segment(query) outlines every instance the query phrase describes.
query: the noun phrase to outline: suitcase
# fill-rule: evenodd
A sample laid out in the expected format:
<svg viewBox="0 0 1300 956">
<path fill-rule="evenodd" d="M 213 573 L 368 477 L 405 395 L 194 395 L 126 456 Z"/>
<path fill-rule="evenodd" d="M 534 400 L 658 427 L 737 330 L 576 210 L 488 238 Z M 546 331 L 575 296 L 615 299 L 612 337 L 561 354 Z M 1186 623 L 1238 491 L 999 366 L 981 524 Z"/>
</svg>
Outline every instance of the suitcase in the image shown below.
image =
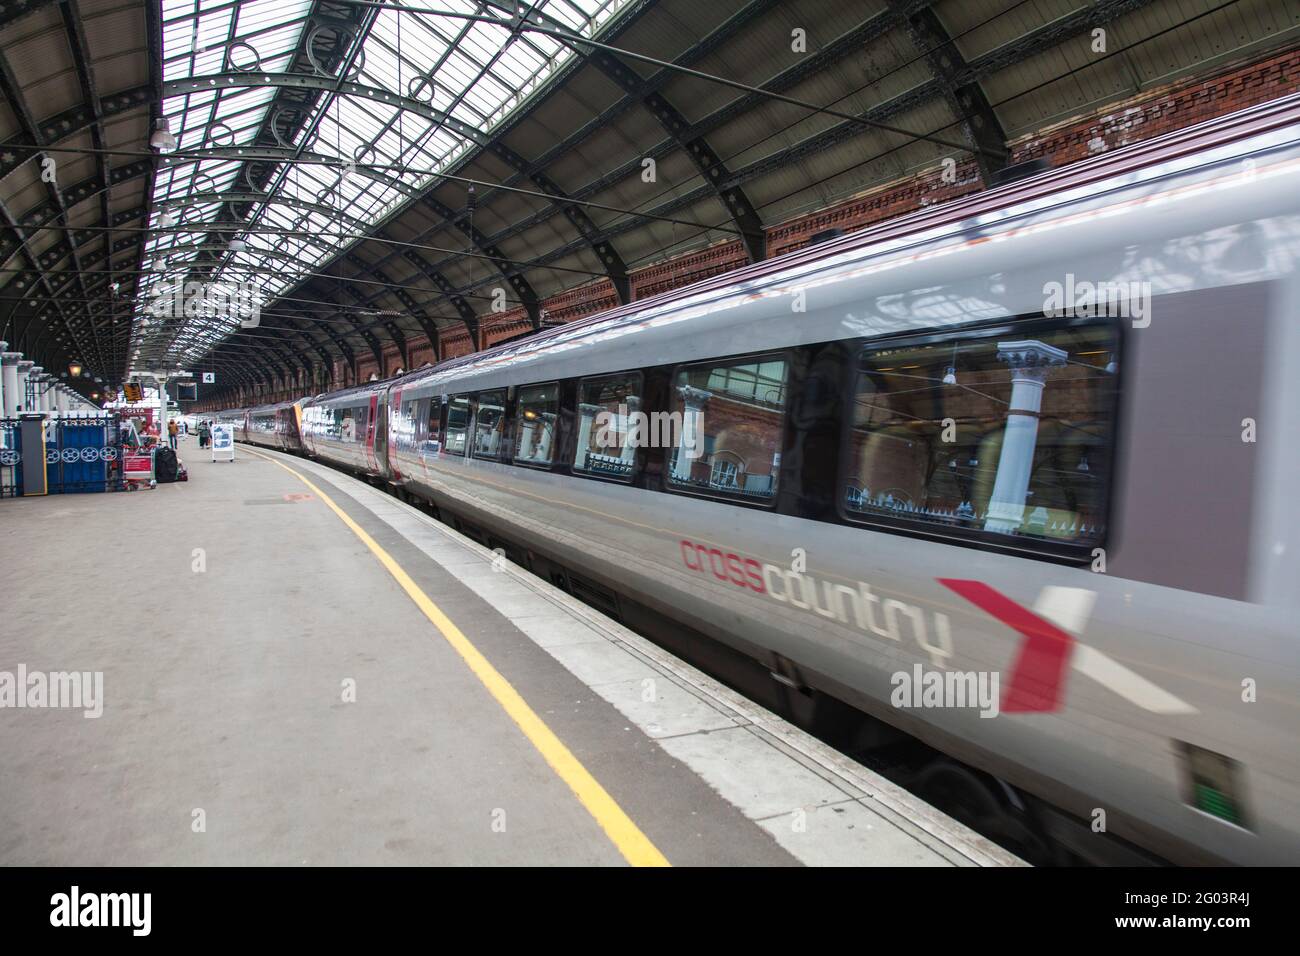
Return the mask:
<svg viewBox="0 0 1300 956">
<path fill-rule="evenodd" d="M 176 453 L 169 448 L 161 447 L 154 454 L 155 476 L 158 483 L 170 483 L 176 481 L 179 465 Z"/>
</svg>

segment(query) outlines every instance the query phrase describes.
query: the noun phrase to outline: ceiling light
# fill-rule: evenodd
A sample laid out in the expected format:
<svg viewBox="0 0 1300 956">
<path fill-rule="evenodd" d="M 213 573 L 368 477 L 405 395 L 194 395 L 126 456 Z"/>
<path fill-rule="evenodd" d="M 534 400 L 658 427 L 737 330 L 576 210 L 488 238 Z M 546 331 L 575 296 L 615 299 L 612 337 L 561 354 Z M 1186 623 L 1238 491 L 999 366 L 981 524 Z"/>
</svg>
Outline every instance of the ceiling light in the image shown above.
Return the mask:
<svg viewBox="0 0 1300 956">
<path fill-rule="evenodd" d="M 162 152 L 167 153 L 175 151 L 178 147 L 177 141 L 170 129 L 170 120 L 166 117 L 161 117 L 155 125 L 155 129 L 150 139 L 150 146 Z"/>
<path fill-rule="evenodd" d="M 955 342 L 949 366 L 947 368 L 942 380 L 943 384 L 951 386 L 957 384 L 956 367 L 957 346 Z"/>
</svg>

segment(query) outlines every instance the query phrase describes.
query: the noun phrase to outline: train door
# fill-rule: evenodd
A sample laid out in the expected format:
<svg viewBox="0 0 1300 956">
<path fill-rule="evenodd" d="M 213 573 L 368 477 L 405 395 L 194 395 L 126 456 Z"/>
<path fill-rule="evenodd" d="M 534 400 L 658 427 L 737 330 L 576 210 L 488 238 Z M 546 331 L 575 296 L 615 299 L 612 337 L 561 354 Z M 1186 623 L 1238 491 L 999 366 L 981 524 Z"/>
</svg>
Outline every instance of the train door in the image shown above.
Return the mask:
<svg viewBox="0 0 1300 956">
<path fill-rule="evenodd" d="M 412 427 L 408 417 L 402 407 L 402 392 L 400 388 L 392 390 L 388 402 L 385 426 L 386 438 L 386 456 L 393 480 L 401 481 L 403 476 L 399 466 L 398 453 L 405 450 L 404 443 L 397 441 L 395 431 Z"/>
<path fill-rule="evenodd" d="M 377 404 L 374 413 L 374 460 L 377 472 L 384 477 L 391 477 L 391 463 L 389 459 L 389 442 L 391 434 L 389 420 L 389 391 L 386 387 L 371 400 Z"/>
<path fill-rule="evenodd" d="M 369 399 L 369 412 L 365 440 L 365 453 L 367 466 L 372 473 L 378 473 L 379 469 L 375 450 L 377 426 L 378 395 L 372 393 Z"/>
</svg>

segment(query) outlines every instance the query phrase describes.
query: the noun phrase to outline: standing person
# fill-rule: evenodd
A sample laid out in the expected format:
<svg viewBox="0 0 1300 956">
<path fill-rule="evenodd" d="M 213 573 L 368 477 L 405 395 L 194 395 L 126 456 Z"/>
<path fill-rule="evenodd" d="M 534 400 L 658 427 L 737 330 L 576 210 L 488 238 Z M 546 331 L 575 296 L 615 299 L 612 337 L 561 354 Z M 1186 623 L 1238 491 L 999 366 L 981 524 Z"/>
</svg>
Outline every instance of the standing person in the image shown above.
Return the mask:
<svg viewBox="0 0 1300 956">
<path fill-rule="evenodd" d="M 174 418 L 168 421 L 167 428 L 169 446 L 172 451 L 177 451 L 178 443 L 179 426 Z"/>
<path fill-rule="evenodd" d="M 206 448 L 209 442 L 211 433 L 209 423 L 205 420 L 201 420 L 198 427 L 198 435 L 200 444 L 200 448 Z"/>
</svg>

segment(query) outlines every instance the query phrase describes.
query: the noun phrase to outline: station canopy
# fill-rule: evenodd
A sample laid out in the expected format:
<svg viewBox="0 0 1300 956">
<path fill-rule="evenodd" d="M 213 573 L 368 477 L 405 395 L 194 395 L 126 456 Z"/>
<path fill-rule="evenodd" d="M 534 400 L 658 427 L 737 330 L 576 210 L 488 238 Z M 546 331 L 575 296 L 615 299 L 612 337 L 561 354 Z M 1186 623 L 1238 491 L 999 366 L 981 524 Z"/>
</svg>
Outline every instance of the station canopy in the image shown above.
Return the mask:
<svg viewBox="0 0 1300 956">
<path fill-rule="evenodd" d="M 165 227 L 146 247 L 139 305 L 145 319 L 134 351 L 134 366 L 187 368 L 251 318 L 245 289 L 260 302 L 273 300 L 352 244 L 484 140 L 498 123 L 576 54 L 573 47 L 549 35 L 518 30 L 507 5 L 437 0 L 437 11 L 417 3 L 407 12 L 393 6 L 343 4 L 354 20 L 330 22 L 310 0 L 162 0 L 162 42 L 165 127 L 175 139 L 175 156 L 163 160 L 151 197 Z M 577 35 L 592 36 L 627 0 L 543 0 L 530 4 L 530 16 Z M 185 294 L 184 282 L 214 284 L 222 294 L 199 300 Z M 286 106 L 275 94 L 295 86 L 314 95 Z M 238 220 L 229 215 L 232 201 L 241 207 Z M 294 70 L 296 53 L 309 69 Z M 277 146 L 264 143 L 268 128 Z M 188 300 L 193 314 L 180 314 Z"/>
<path fill-rule="evenodd" d="M 1290 6 L 1269 0 L 309 0 L 0 0 L 0 340 L 86 392 L 123 383 L 134 370 L 214 372 L 216 388 L 277 384 L 286 393 L 328 383 L 336 370 L 413 365 L 690 284 L 809 242 L 809 222 L 851 229 L 989 185 L 1013 153 L 1033 155 L 1033 143 L 1092 116 L 1111 132 L 1081 144 L 1087 152 L 1118 147 L 1154 128 L 1115 121 L 1142 99 L 1227 71 L 1254 69 L 1264 82 L 1300 34 Z M 951 190 L 933 189 L 938 168 L 956 163 Z"/>
</svg>

